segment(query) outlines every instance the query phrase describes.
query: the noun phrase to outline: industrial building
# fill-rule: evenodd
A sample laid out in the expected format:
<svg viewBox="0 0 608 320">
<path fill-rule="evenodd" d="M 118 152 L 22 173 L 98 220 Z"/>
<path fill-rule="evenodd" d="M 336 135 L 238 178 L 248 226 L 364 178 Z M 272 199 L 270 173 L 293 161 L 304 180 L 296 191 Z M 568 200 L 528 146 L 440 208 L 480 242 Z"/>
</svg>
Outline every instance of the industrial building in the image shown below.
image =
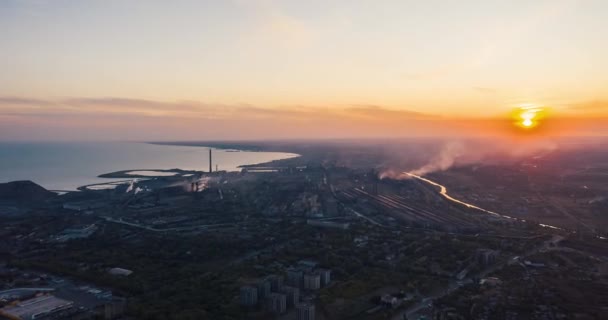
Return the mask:
<svg viewBox="0 0 608 320">
<path fill-rule="evenodd" d="M 64 203 L 63 208 L 68 210 L 79 211 L 79 212 L 84 211 L 99 209 L 103 208 L 108 206 L 108 205 L 107 201 L 92 200 L 90 201 L 72 202 Z"/>
<path fill-rule="evenodd" d="M 117 268 L 112 268 L 108 270 L 108 273 L 112 275 L 119 276 L 128 276 L 133 273 L 133 271 L 126 269 L 115 267 Z"/>
<path fill-rule="evenodd" d="M 79 228 L 70 228 L 66 229 L 60 234 L 55 238 L 55 241 L 60 242 L 65 242 L 76 239 L 82 239 L 90 237 L 94 233 L 99 229 L 94 223 L 90 225 Z"/>
<path fill-rule="evenodd" d="M 344 230 L 348 229 L 350 226 L 350 224 L 345 222 L 345 223 L 326 221 L 309 219 L 308 221 L 307 219 L 307 224 L 313 226 L 327 228 L 332 228 Z"/>
<path fill-rule="evenodd" d="M 52 295 L 43 295 L 37 297 L 16 303 L 16 304 L 7 306 L 0 309 L 0 316 L 15 320 L 31 320 L 36 319 L 56 313 L 72 308 L 73 302 L 61 299 L 58 298 Z"/>
<path fill-rule="evenodd" d="M 478 249 L 475 254 L 475 257 L 478 263 L 483 266 L 487 266 L 495 263 L 498 256 L 499 252 L 495 250 L 485 249 Z"/>
</svg>

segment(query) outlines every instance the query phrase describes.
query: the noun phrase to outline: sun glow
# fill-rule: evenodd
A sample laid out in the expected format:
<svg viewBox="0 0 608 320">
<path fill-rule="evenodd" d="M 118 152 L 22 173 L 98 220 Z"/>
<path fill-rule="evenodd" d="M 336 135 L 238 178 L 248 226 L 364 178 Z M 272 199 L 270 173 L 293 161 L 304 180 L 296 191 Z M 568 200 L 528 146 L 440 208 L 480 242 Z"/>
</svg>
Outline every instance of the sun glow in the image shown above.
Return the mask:
<svg viewBox="0 0 608 320">
<path fill-rule="evenodd" d="M 535 105 L 529 104 L 524 104 L 515 109 L 513 113 L 514 123 L 516 126 L 527 130 L 535 128 L 540 125 L 540 121 L 544 118 L 545 112 L 543 108 Z"/>
</svg>

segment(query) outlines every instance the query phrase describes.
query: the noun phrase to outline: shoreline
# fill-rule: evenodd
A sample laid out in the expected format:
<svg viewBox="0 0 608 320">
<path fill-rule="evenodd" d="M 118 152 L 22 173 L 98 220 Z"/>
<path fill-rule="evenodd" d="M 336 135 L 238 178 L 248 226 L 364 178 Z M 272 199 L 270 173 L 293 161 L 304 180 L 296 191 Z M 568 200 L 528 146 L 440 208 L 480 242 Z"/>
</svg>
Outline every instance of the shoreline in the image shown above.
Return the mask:
<svg viewBox="0 0 608 320">
<path fill-rule="evenodd" d="M 187 175 L 194 174 L 208 173 L 208 170 L 199 170 L 205 166 L 183 165 L 188 169 L 181 169 L 177 167 L 183 164 L 179 157 L 160 162 L 160 166 L 155 166 L 155 162 L 160 161 L 145 162 L 147 152 L 143 156 L 144 161 L 135 161 L 125 158 L 126 161 L 116 161 L 117 165 L 108 166 L 102 165 L 89 165 L 87 171 L 72 173 L 73 169 L 61 167 L 63 174 L 50 175 L 45 179 L 38 179 L 38 174 L 22 174 L 11 177 L 3 183 L 18 181 L 31 181 L 49 190 L 59 190 L 63 193 L 79 192 L 88 186 L 105 184 L 115 182 L 109 179 L 130 179 L 183 178 Z M 301 154 L 272 150 L 260 146 L 263 142 L 252 144 L 226 143 L 222 142 L 194 143 L 166 142 L 126 141 L 124 142 L 145 145 L 193 147 L 218 149 L 220 153 L 227 153 L 233 164 L 226 167 L 226 172 L 238 172 L 245 168 L 267 166 L 276 166 L 289 159 L 300 158 Z M 79 143 L 66 143 L 60 145 L 69 147 L 68 151 L 85 146 L 88 150 L 96 150 L 97 141 L 86 145 Z M 240 152 L 267 152 L 282 153 L 275 155 L 275 160 L 266 161 L 270 156 L 259 156 L 257 160 L 255 155 L 241 155 Z M 61 156 L 52 160 L 58 163 L 68 161 Z M 107 149 L 107 152 L 116 152 L 120 153 L 124 146 L 117 149 Z M 138 169 L 137 162 L 141 162 L 147 169 Z M 112 144 L 103 143 L 104 148 Z M 120 169 L 120 163 L 124 163 L 124 167 Z M 149 171 L 144 174 L 137 171 Z M 130 169 L 131 165 L 137 169 Z M 111 169 L 106 172 L 107 166 Z M 111 166 L 119 167 L 115 169 Z M 153 164 L 150 166 L 145 164 Z"/>
<path fill-rule="evenodd" d="M 183 175 L 200 173 L 200 171 L 192 170 L 186 170 L 175 168 L 173 169 L 137 169 L 121 170 L 108 173 L 101 174 L 96 177 L 101 178 L 146 178 L 169 177 L 185 177 Z M 140 172 L 142 171 L 150 172 L 169 173 L 176 173 L 173 175 L 151 175 L 133 174 L 129 174 L 132 172 Z"/>
<path fill-rule="evenodd" d="M 223 150 L 226 152 L 265 152 L 282 153 L 291 155 L 290 157 L 286 158 L 251 164 L 238 165 L 237 168 L 268 167 L 282 166 L 276 163 L 300 158 L 303 158 L 303 155 L 289 150 L 284 150 L 277 146 L 271 146 L 269 142 L 234 142 L 208 141 L 204 142 L 188 141 L 160 142 L 148 141 L 147 144 L 157 145 L 174 146 L 191 147 L 206 148 Z M 161 170 L 153 170 L 157 172 Z"/>
</svg>

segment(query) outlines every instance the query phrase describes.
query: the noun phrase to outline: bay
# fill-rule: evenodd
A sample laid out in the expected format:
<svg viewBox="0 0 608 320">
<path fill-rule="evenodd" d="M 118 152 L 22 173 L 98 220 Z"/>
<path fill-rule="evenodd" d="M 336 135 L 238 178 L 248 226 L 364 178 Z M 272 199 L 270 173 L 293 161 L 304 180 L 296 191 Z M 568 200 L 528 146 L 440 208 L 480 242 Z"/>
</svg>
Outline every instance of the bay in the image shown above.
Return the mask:
<svg viewBox="0 0 608 320">
<path fill-rule="evenodd" d="M 73 190 L 84 185 L 114 181 L 115 179 L 98 178 L 97 175 L 123 170 L 175 169 L 208 171 L 209 167 L 208 147 L 200 147 L 159 145 L 135 142 L 0 142 L 0 183 L 19 180 L 30 180 L 50 190 Z M 240 165 L 255 164 L 298 156 L 290 153 L 241 151 L 236 152 L 220 149 L 212 149 L 213 155 L 213 171 L 217 163 L 219 170 L 238 171 Z"/>
</svg>

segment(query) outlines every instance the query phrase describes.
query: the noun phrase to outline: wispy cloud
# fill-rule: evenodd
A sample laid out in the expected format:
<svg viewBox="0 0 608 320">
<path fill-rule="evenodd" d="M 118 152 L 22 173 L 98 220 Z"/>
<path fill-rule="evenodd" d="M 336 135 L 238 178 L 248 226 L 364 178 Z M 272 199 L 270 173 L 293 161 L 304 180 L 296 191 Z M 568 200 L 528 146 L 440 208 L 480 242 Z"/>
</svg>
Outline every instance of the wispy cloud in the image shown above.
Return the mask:
<svg viewBox="0 0 608 320">
<path fill-rule="evenodd" d="M 186 101 L 168 102 L 138 99 L 133 99 L 117 97 L 83 98 L 71 98 L 52 100 L 48 100 L 17 97 L 0 97 L 0 114 L 43 114 L 47 115 L 54 114 L 112 114 L 149 116 L 182 117 L 190 116 L 215 118 L 221 115 L 230 116 L 237 108 L 244 108 L 247 106 L 239 105 L 209 104 L 193 101 Z"/>
<path fill-rule="evenodd" d="M 9 96 L 0 96 L 0 106 L 3 105 L 18 105 L 39 106 L 43 106 L 52 105 L 55 103 L 45 100 L 28 98 Z"/>
<path fill-rule="evenodd" d="M 567 109 L 577 112 L 589 112 L 598 113 L 596 112 L 608 113 L 608 101 L 600 100 L 595 100 L 593 101 L 585 102 L 583 103 L 571 104 L 567 106 Z"/>
<path fill-rule="evenodd" d="M 187 117 L 215 119 L 224 118 L 277 118 L 298 120 L 313 118 L 356 118 L 368 120 L 386 120 L 391 119 L 410 120 L 429 119 L 435 116 L 412 111 L 391 109 L 380 106 L 360 105 L 333 108 L 304 106 L 288 106 L 277 108 L 267 108 L 244 104 L 233 105 L 206 103 L 195 101 L 182 101 L 170 102 L 114 97 L 88 98 L 72 98 L 53 100 L 47 100 L 17 97 L 0 97 L 0 114 L 22 115 L 83 114 L 93 115 L 98 114 L 108 115 L 112 114 L 149 116 L 153 117 L 182 118 Z"/>
</svg>

